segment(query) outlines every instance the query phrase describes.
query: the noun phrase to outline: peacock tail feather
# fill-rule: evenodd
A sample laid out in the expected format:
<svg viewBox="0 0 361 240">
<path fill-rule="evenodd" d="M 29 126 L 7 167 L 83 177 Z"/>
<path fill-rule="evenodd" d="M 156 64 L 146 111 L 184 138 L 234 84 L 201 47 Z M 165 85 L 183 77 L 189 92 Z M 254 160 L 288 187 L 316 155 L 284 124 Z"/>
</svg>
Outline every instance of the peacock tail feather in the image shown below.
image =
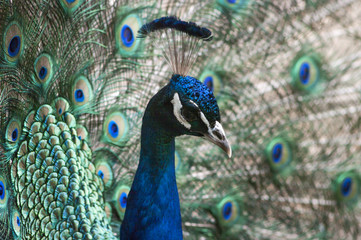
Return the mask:
<svg viewBox="0 0 361 240">
<path fill-rule="evenodd" d="M 175 164 L 182 218 L 183 238 L 189 239 L 360 239 L 360 200 L 361 183 L 360 160 L 360 111 L 361 34 L 358 24 L 361 6 L 357 0 L 293 0 L 289 1 L 231 0 L 184 1 L 44 0 L 30 1 L 0 0 L 0 239 L 118 239 L 126 207 L 127 197 L 136 171 L 140 149 L 140 129 L 145 108 L 151 97 L 169 81 L 172 71 L 158 46 L 136 37 L 143 24 L 164 16 L 176 16 L 209 28 L 214 38 L 194 53 L 197 58 L 188 73 L 204 83 L 215 94 L 221 113 L 223 126 L 232 145 L 233 156 L 229 159 L 215 146 L 198 138 L 180 137 L 176 142 Z"/>
</svg>

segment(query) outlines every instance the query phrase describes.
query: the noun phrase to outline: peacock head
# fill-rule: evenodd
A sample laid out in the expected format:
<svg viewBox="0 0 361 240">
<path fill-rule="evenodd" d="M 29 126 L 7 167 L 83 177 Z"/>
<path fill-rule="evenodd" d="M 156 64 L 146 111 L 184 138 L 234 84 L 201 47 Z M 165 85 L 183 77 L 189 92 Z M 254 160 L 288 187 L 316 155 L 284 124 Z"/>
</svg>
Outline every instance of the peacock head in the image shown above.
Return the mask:
<svg viewBox="0 0 361 240">
<path fill-rule="evenodd" d="M 219 109 L 215 98 L 212 92 L 208 88 L 208 87 L 193 77 L 174 74 L 171 79 L 168 85 L 169 96 L 168 99 L 170 100 L 171 106 L 168 110 L 173 117 L 169 120 L 172 121 L 171 125 L 176 128 L 178 133 L 202 137 L 217 145 L 226 152 L 230 158 L 232 154 L 231 148 L 221 124 Z"/>
<path fill-rule="evenodd" d="M 196 52 L 201 43 L 210 41 L 213 37 L 211 31 L 192 22 L 185 22 L 173 16 L 156 19 L 142 26 L 138 33 L 138 38 L 150 37 L 156 46 L 162 48 L 163 54 L 170 65 L 174 73 L 168 85 L 157 93 L 150 102 L 147 108 L 153 112 L 154 124 L 161 124 L 162 128 L 166 128 L 167 132 L 177 136 L 185 134 L 202 137 L 210 141 L 218 146 L 226 152 L 230 158 L 232 154 L 231 148 L 220 123 L 220 115 L 218 106 L 215 97 L 208 87 L 195 78 L 186 75 L 189 70 L 196 60 Z"/>
</svg>

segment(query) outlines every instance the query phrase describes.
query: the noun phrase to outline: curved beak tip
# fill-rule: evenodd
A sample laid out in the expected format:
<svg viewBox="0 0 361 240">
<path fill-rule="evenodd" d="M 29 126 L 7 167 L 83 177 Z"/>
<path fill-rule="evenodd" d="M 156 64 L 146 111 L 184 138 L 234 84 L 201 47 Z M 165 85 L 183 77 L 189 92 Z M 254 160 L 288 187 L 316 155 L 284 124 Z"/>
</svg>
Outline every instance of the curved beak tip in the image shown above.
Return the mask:
<svg viewBox="0 0 361 240">
<path fill-rule="evenodd" d="M 223 128 L 219 122 L 216 122 L 216 124 L 214 128 L 213 129 L 209 129 L 208 133 L 204 135 L 204 139 L 205 138 L 219 147 L 227 154 L 230 159 L 232 155 L 232 150 L 227 138 L 224 132 Z"/>
<path fill-rule="evenodd" d="M 226 153 L 227 153 L 228 157 L 231 158 L 232 156 L 232 151 L 231 147 L 229 147 Z"/>
<path fill-rule="evenodd" d="M 228 158 L 231 158 L 232 156 L 232 149 L 227 139 L 224 140 L 226 141 L 224 141 L 220 144 L 216 144 L 227 154 Z"/>
</svg>

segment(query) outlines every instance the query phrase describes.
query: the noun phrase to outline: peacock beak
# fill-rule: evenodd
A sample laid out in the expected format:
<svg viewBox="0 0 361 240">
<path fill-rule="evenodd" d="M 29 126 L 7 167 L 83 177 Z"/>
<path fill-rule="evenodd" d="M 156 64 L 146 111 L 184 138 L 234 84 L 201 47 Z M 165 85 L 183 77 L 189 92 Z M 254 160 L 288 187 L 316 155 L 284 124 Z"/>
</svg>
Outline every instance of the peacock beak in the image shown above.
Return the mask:
<svg viewBox="0 0 361 240">
<path fill-rule="evenodd" d="M 204 134 L 204 138 L 208 140 L 218 146 L 227 154 L 230 159 L 232 155 L 232 150 L 230 145 L 224 132 L 222 125 L 217 121 L 213 129 L 208 129 L 208 133 Z"/>
</svg>

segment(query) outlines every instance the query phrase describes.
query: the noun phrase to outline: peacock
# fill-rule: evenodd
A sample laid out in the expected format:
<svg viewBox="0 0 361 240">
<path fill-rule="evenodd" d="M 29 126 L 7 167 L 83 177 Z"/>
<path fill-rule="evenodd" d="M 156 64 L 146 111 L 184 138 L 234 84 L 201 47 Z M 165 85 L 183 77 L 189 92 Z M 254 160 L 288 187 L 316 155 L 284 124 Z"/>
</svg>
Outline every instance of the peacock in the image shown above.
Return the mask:
<svg viewBox="0 0 361 240">
<path fill-rule="evenodd" d="M 355 0 L 227 0 L 185 1 L 165 0 L 155 1 L 133 0 L 38 0 L 32 1 L 0 0 L 0 239 L 187 239 L 361 239 L 360 211 L 361 91 L 361 32 L 358 25 L 361 3 Z M 158 162 L 155 152 L 163 154 L 169 161 Z M 151 206 L 153 213 L 141 212 L 145 205 Z M 167 172 L 166 178 L 158 178 L 161 171 Z"/>
<path fill-rule="evenodd" d="M 193 43 L 188 47 L 187 40 L 197 43 L 197 39 L 208 41 L 212 38 L 211 32 L 192 23 L 185 22 L 173 17 L 162 17 L 144 25 L 139 29 L 140 37 L 154 33 L 158 39 L 165 38 L 164 51 L 164 56 L 171 64 L 174 74 L 167 85 L 158 92 L 149 102 L 144 113 L 143 122 L 141 132 L 141 149 L 139 163 L 127 201 L 127 206 L 121 228 L 121 239 L 177 239 L 182 239 L 182 231 L 180 210 L 175 175 L 175 137 L 183 135 L 191 135 L 203 137 L 219 146 L 231 157 L 231 149 L 220 121 L 219 109 L 212 91 L 205 84 L 194 78 L 186 75 L 195 58 L 191 56 L 198 45 Z"/>
</svg>

